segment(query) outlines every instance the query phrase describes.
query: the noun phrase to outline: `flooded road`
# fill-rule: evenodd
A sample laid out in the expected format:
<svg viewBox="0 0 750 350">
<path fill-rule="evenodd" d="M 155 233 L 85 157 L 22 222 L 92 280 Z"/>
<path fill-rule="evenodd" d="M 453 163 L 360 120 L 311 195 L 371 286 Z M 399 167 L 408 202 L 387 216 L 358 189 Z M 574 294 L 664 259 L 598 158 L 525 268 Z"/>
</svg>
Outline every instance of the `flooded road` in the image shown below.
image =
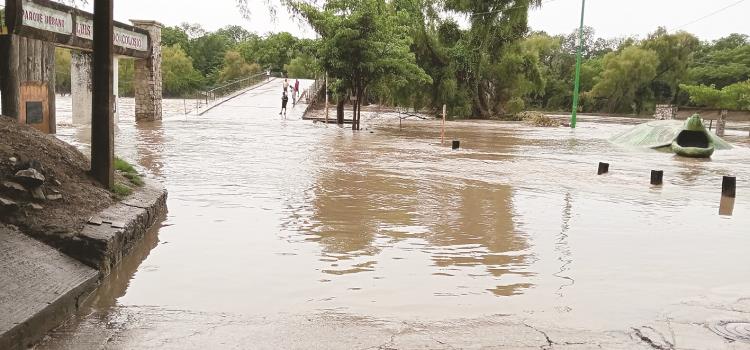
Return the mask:
<svg viewBox="0 0 750 350">
<path fill-rule="evenodd" d="M 706 322 L 713 317 L 749 318 L 750 309 L 750 151 L 745 133 L 727 137 L 736 149 L 717 152 L 711 160 L 691 160 L 660 152 L 613 147 L 606 139 L 640 121 L 631 119 L 584 118 L 577 130 L 536 128 L 517 123 L 473 121 L 448 122 L 447 137 L 461 141 L 461 151 L 452 151 L 449 144 L 440 145 L 440 122 L 428 121 L 371 121 L 362 132 L 300 120 L 305 104 L 294 107 L 284 121 L 278 114 L 280 84 L 271 83 L 234 99 L 200 117 L 182 115 L 183 101 L 166 101 L 164 122 L 135 124 L 130 117 L 120 117 L 116 153 L 136 163 L 169 188 L 168 217 L 104 285 L 85 312 L 49 336 L 40 349 L 239 348 L 471 348 L 483 344 L 512 348 L 540 348 L 557 332 L 585 337 L 581 344 L 635 347 L 647 344 L 630 335 L 635 328 L 666 320 L 688 324 Z M 723 175 L 737 176 L 737 200 L 725 203 L 719 215 Z M 87 130 L 61 126 L 60 137 L 85 148 Z M 727 344 L 702 326 L 699 339 L 707 344 Z M 664 170 L 664 186 L 650 186 L 650 170 Z M 610 174 L 596 177 L 597 163 L 610 162 Z"/>
</svg>

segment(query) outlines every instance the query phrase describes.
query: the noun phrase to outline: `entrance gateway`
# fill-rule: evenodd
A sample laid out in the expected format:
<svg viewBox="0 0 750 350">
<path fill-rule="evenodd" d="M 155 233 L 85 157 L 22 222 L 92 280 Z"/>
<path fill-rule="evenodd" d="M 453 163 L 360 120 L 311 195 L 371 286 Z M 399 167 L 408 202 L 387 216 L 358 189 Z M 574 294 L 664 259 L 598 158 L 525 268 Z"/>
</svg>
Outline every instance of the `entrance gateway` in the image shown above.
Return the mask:
<svg viewBox="0 0 750 350">
<path fill-rule="evenodd" d="M 0 92 L 2 96 L 2 114 L 16 119 L 21 123 L 27 124 L 47 133 L 56 133 L 55 102 L 55 46 L 71 48 L 71 92 L 73 99 L 73 124 L 91 124 L 92 89 L 93 14 L 48 0 L 5 0 L 5 15 L 0 20 Z M 115 100 L 118 95 L 118 57 L 135 59 L 135 72 L 134 83 L 136 120 L 161 120 L 162 85 L 161 76 L 161 24 L 154 21 L 131 20 L 133 25 L 114 22 L 113 35 L 113 93 Z M 115 102 L 114 111 L 116 121 L 117 107 Z"/>
</svg>

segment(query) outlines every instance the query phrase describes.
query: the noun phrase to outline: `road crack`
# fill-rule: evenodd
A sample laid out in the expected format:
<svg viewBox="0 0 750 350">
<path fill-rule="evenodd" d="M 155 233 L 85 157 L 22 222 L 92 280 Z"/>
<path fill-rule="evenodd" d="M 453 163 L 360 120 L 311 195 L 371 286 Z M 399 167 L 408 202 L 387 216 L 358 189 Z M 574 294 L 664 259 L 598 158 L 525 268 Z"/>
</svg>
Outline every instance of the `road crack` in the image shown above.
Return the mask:
<svg viewBox="0 0 750 350">
<path fill-rule="evenodd" d="M 636 337 L 643 342 L 653 348 L 659 350 L 675 350 L 674 344 L 666 340 L 666 339 L 661 333 L 657 331 L 653 328 L 648 326 L 642 328 L 648 329 L 659 335 L 661 339 L 666 345 L 660 344 L 658 340 L 654 340 L 643 332 L 641 328 L 632 328 Z"/>
</svg>

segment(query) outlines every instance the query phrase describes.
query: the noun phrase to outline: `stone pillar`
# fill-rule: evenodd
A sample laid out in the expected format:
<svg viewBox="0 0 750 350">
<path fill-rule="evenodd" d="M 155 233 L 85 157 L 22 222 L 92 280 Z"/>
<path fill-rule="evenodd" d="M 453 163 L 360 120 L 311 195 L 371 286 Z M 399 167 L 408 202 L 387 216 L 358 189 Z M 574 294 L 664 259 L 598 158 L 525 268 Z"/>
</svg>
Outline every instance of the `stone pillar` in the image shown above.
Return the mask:
<svg viewBox="0 0 750 350">
<path fill-rule="evenodd" d="M 83 52 L 71 50 L 71 86 L 72 108 L 72 123 L 75 125 L 91 125 L 92 90 L 92 54 Z M 117 57 L 113 57 L 113 94 L 115 97 L 114 104 L 115 114 L 114 119 L 115 125 L 119 120 L 119 106 L 116 104 L 119 97 L 119 91 L 118 86 L 119 82 L 119 61 Z"/>
<path fill-rule="evenodd" d="M 92 88 L 92 54 L 83 52 L 71 50 L 71 86 L 72 108 L 72 123 L 75 125 L 87 125 L 91 124 Z"/>
<path fill-rule="evenodd" d="M 114 113 L 113 120 L 116 125 L 119 121 L 119 102 L 118 104 L 119 98 L 119 59 L 116 55 L 113 58 L 112 71 L 113 69 L 113 103 Z"/>
<path fill-rule="evenodd" d="M 148 58 L 135 61 L 134 93 L 135 93 L 135 114 L 136 120 L 158 120 L 162 119 L 162 88 L 161 65 L 162 60 L 161 47 L 161 30 L 163 25 L 157 22 L 153 21 L 131 20 L 134 26 L 149 31 L 151 53 Z"/>
</svg>

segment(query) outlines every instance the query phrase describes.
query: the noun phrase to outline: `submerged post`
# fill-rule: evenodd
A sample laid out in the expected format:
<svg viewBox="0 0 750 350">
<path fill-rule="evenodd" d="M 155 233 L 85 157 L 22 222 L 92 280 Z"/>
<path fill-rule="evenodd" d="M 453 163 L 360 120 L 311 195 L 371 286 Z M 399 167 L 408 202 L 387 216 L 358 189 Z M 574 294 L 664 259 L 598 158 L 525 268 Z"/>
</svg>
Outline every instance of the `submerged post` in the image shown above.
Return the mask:
<svg viewBox="0 0 750 350">
<path fill-rule="evenodd" d="M 722 186 L 722 195 L 726 197 L 735 198 L 736 196 L 736 177 L 729 176 L 725 176 L 723 177 Z"/>
<path fill-rule="evenodd" d="M 444 103 L 443 107 L 442 120 L 441 139 L 441 144 L 443 144 L 444 143 L 445 131 L 446 113 L 447 107 Z"/>
<path fill-rule="evenodd" d="M 598 175 L 601 175 L 609 172 L 609 165 L 608 163 L 600 162 L 598 168 Z"/>
<path fill-rule="evenodd" d="M 113 0 L 94 0 L 93 60 L 92 103 L 91 152 L 91 172 L 95 179 L 108 188 L 114 187 L 114 170 L 113 166 L 114 148 L 113 100 L 113 77 L 112 73 L 113 57 Z"/>
<path fill-rule="evenodd" d="M 327 88 L 328 84 L 328 80 L 327 71 L 325 74 L 324 82 L 325 82 L 324 86 L 325 102 L 325 125 L 328 126 L 329 106 L 328 90 Z"/>
<path fill-rule="evenodd" d="M 579 100 L 580 80 L 581 64 L 582 59 L 583 37 L 584 22 L 585 4 L 585 0 L 582 0 L 582 6 L 578 40 L 579 40 L 577 51 L 576 68 L 575 83 L 574 87 L 573 100 L 573 107 L 571 119 L 571 128 L 575 128 L 577 121 L 577 113 Z"/>
<path fill-rule="evenodd" d="M 651 173 L 651 184 L 654 185 L 662 185 L 663 183 L 663 176 L 664 172 L 662 171 L 652 170 Z"/>
</svg>

